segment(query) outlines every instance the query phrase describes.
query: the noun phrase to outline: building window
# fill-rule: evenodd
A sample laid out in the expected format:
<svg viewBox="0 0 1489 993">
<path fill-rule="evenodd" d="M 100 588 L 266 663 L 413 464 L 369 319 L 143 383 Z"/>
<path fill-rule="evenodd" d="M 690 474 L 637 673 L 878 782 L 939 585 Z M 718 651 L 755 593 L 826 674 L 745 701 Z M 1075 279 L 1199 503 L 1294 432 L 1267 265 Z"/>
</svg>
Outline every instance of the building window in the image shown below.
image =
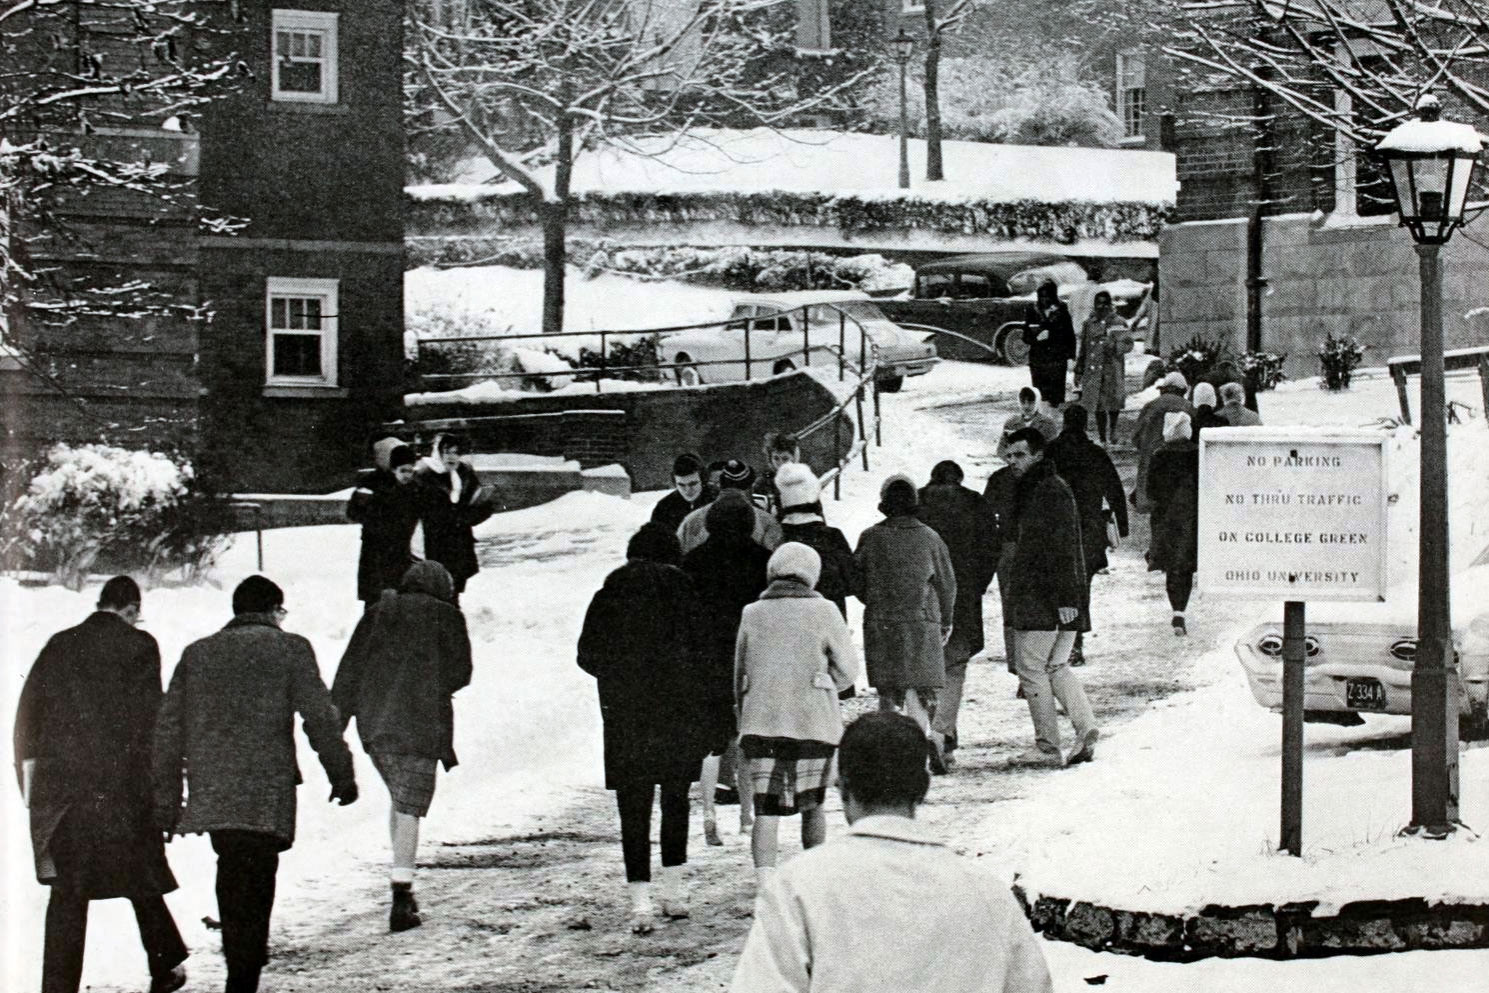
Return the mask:
<svg viewBox="0 0 1489 993">
<path fill-rule="evenodd" d="M 338 99 L 337 86 L 338 67 L 337 50 L 338 13 L 275 9 L 272 18 L 272 98 L 277 101 L 321 103 L 336 103 Z"/>
<path fill-rule="evenodd" d="M 278 386 L 333 387 L 337 385 L 338 280 L 269 277 L 266 295 L 267 385 Z"/>
<path fill-rule="evenodd" d="M 1142 54 L 1124 53 L 1117 56 L 1116 88 L 1118 115 L 1122 122 L 1124 138 L 1135 139 L 1144 137 L 1143 130 L 1146 100 L 1145 63 Z"/>
</svg>

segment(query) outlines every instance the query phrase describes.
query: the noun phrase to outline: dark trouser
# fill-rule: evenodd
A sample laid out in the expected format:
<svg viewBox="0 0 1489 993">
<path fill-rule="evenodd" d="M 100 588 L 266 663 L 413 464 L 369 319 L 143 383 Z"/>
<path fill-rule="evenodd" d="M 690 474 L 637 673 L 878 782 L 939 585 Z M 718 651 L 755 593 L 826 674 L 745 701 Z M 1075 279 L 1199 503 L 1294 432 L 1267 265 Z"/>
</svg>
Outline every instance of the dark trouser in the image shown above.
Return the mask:
<svg viewBox="0 0 1489 993">
<path fill-rule="evenodd" d="M 274 898 L 279 855 L 284 846 L 277 837 L 257 832 L 232 830 L 210 831 L 212 846 L 218 857 L 216 887 L 224 956 L 228 967 L 228 990 L 232 993 L 252 993 L 257 987 L 259 972 L 268 960 L 268 934 Z"/>
<path fill-rule="evenodd" d="M 1194 573 L 1170 571 L 1166 573 L 1165 585 L 1171 607 L 1174 611 L 1182 613 L 1186 609 L 1194 584 Z"/>
<path fill-rule="evenodd" d="M 1040 392 L 1042 398 L 1054 408 L 1064 403 L 1066 382 L 1067 362 L 1062 360 L 1058 363 L 1030 363 L 1031 384 Z"/>
<path fill-rule="evenodd" d="M 628 882 L 650 882 L 650 830 L 655 788 L 652 784 L 636 784 L 617 788 L 616 799 L 620 815 L 623 857 Z M 687 782 L 669 782 L 661 785 L 661 822 L 660 826 L 661 862 L 664 867 L 686 864 L 689 814 L 689 789 L 691 784 Z"/>
<path fill-rule="evenodd" d="M 1095 415 L 1098 434 L 1102 442 L 1110 440 L 1115 442 L 1119 411 L 1108 411 L 1096 410 Z"/>
<path fill-rule="evenodd" d="M 53 886 L 46 912 L 42 987 L 43 993 L 77 993 L 80 986 L 89 900 L 70 891 L 64 886 Z M 188 951 L 161 895 L 130 897 L 152 978 L 169 972 L 188 957 Z"/>
</svg>

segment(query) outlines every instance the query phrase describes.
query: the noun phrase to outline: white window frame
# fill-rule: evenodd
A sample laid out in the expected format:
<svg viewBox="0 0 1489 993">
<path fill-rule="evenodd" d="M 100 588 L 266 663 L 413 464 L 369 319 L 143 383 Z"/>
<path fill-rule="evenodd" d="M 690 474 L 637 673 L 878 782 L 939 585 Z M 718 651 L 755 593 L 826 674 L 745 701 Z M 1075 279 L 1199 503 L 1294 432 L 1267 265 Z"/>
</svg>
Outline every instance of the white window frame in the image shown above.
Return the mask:
<svg viewBox="0 0 1489 993">
<path fill-rule="evenodd" d="M 334 104 L 339 101 L 338 86 L 339 67 L 338 48 L 338 30 L 339 14 L 334 12 L 281 9 L 274 9 L 272 13 L 270 62 L 271 98 L 279 102 Z M 282 31 L 320 34 L 322 41 L 320 62 L 322 90 L 314 93 L 281 90 L 279 86 L 279 36 Z"/>
<path fill-rule="evenodd" d="M 1146 76 L 1146 57 L 1141 51 L 1117 52 L 1116 59 L 1115 90 L 1117 115 L 1122 125 L 1124 143 L 1135 143 L 1146 139 L 1145 126 L 1148 118 Z M 1134 131 L 1128 131 L 1129 91 L 1140 90 L 1143 94 L 1141 107 L 1137 111 Z M 1135 63 L 1142 67 L 1137 74 L 1143 85 L 1139 86 L 1128 85 L 1131 77 L 1135 75 L 1129 63 Z"/>
<path fill-rule="evenodd" d="M 266 281 L 265 302 L 265 386 L 314 388 L 339 386 L 337 360 L 339 340 L 339 279 L 330 279 L 269 276 Z M 319 332 L 321 340 L 321 376 L 275 375 L 274 370 L 276 328 L 273 324 L 273 303 L 278 298 L 306 298 L 317 297 L 321 300 L 322 325 Z M 312 332 L 298 330 L 280 329 L 284 333 L 307 334 Z"/>
</svg>

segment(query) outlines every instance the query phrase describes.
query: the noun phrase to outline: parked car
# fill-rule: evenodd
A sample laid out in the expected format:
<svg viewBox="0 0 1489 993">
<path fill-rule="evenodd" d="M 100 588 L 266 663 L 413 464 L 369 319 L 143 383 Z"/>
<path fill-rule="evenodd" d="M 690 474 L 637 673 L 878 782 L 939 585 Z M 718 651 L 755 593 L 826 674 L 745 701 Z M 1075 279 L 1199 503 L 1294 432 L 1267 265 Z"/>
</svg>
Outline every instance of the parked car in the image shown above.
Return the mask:
<svg viewBox="0 0 1489 993">
<path fill-rule="evenodd" d="M 1409 586 L 1381 603 L 1310 603 L 1305 629 L 1305 720 L 1344 724 L 1362 724 L 1362 713 L 1411 714 L 1411 674 L 1417 650 L 1416 597 Z M 1450 613 L 1453 623 L 1453 643 L 1459 678 L 1459 733 L 1467 737 L 1489 736 L 1489 549 L 1488 545 L 1470 566 L 1452 577 Z M 1282 626 L 1280 620 L 1255 625 L 1234 645 L 1256 702 L 1276 712 L 1282 708 Z"/>
<path fill-rule="evenodd" d="M 746 357 L 749 378 L 762 378 L 799 369 L 807 365 L 837 366 L 840 339 L 846 361 L 856 367 L 862 365 L 860 325 L 866 333 L 870 354 L 877 357 L 876 381 L 882 391 L 892 392 L 901 388 L 905 377 L 926 374 L 938 358 L 929 334 L 908 331 L 895 325 L 866 294 L 856 291 L 802 291 L 743 295 L 735 298 L 728 324 L 664 334 L 658 340 L 658 360 L 664 365 L 675 364 L 677 381 L 684 386 L 746 379 Z"/>
</svg>

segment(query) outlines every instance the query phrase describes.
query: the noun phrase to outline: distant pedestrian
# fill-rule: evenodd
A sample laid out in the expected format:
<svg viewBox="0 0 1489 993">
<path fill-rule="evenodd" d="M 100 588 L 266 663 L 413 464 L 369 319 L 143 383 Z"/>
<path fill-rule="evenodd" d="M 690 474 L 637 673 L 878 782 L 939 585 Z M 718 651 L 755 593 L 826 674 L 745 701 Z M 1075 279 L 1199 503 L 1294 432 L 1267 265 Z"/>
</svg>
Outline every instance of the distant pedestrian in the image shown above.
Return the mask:
<svg viewBox="0 0 1489 993">
<path fill-rule="evenodd" d="M 733 681 L 735 642 L 742 612 L 767 586 L 767 563 L 772 555 L 751 538 L 755 518 L 747 501 L 732 497 L 718 500 L 707 511 L 708 537 L 682 558 L 682 568 L 691 578 L 698 606 L 695 637 L 702 674 L 702 723 L 699 729 L 708 742 L 708 755 L 703 761 L 700 790 L 706 844 L 722 845 L 717 827 L 715 790 L 719 782 L 723 757 L 738 744 Z M 749 830 L 752 815 L 748 798 L 740 788 L 741 832 Z M 731 769 L 738 769 L 737 761 L 729 764 Z"/>
<path fill-rule="evenodd" d="M 1011 568 L 1016 544 L 1016 530 L 1014 526 L 1014 498 L 1018 475 L 1012 464 L 1005 464 L 994 472 L 987 481 L 983 495 L 993 515 L 998 534 L 998 552 L 996 576 L 998 582 L 1001 624 L 1004 642 L 1004 658 L 1009 674 L 1016 674 L 1016 641 L 1011 623 L 1012 614 L 1009 593 Z"/>
<path fill-rule="evenodd" d="M 758 894 L 753 923 L 732 980 L 733 993 L 807 993 L 814 990 L 895 993 L 918 989 L 943 993 L 1050 993 L 1053 987 L 1037 938 L 1005 882 L 975 859 L 958 856 L 914 817 L 929 785 L 917 726 L 904 716 L 870 712 L 854 721 L 841 736 L 838 785 L 849 834 L 791 860 Z"/>
<path fill-rule="evenodd" d="M 778 517 L 781 504 L 775 480 L 776 474 L 783 466 L 802 462 L 799 443 L 795 435 L 789 433 L 772 431 L 765 435 L 761 451 L 766 461 L 766 468 L 755 481 L 751 490 L 752 498 L 758 507 Z"/>
<path fill-rule="evenodd" d="M 1220 387 L 1219 396 L 1222 405 L 1216 415 L 1226 422 L 1227 426 L 1240 427 L 1257 426 L 1263 423 L 1258 414 L 1244 405 L 1245 391 L 1241 385 L 1234 383 L 1226 383 Z"/>
<path fill-rule="evenodd" d="M 95 611 L 79 624 L 50 637 L 22 685 L 14 728 L 14 753 L 23 801 L 28 808 L 38 882 L 51 888 L 45 920 L 42 993 L 76 993 L 80 986 L 89 901 L 122 897 L 131 901 L 151 974 L 150 993 L 167 993 L 184 986 L 187 950 L 161 894 L 177 889 L 155 821 L 151 777 L 152 738 L 162 694 L 157 640 L 136 627 L 142 618 L 142 593 L 133 579 L 118 575 L 104 584 Z"/>
<path fill-rule="evenodd" d="M 1202 378 L 1219 393 L 1225 384 L 1234 383 L 1242 387 L 1244 396 L 1243 405 L 1252 412 L 1259 413 L 1255 386 L 1232 358 L 1223 358 Z"/>
<path fill-rule="evenodd" d="M 456 605 L 469 579 L 479 571 L 473 528 L 490 517 L 494 510 L 490 490 L 482 485 L 468 459 L 469 444 L 463 436 L 456 434 L 442 434 L 435 437 L 430 456 L 417 464 L 416 479 L 433 492 L 423 495 L 422 518 L 425 558 L 443 565 L 452 578 Z"/>
<path fill-rule="evenodd" d="M 795 542 L 782 544 L 769 558 L 769 585 L 758 601 L 744 609 L 736 645 L 735 686 L 740 713 L 741 751 L 748 768 L 756 812 L 752 843 L 753 861 L 762 884 L 777 866 L 779 817 L 802 814 L 802 848 L 810 849 L 826 840 L 826 822 L 823 807 L 831 760 L 843 730 L 838 695 L 853 685 L 858 673 L 858 660 L 847 625 L 834 606 L 814 590 L 821 562 L 813 549 Z"/>
<path fill-rule="evenodd" d="M 1030 427 L 1040 431 L 1047 441 L 1052 441 L 1060 433 L 1061 425 L 1058 413 L 1047 405 L 1037 387 L 1022 387 L 1018 395 L 1019 409 L 1005 420 L 997 451 L 998 456 L 1002 458 L 1007 450 L 1010 435 L 1021 428 Z"/>
<path fill-rule="evenodd" d="M 965 475 L 956 461 L 944 460 L 933 468 L 928 485 L 919 490 L 921 520 L 941 537 L 950 555 L 956 582 L 956 594 L 951 635 L 943 647 L 945 681 L 938 698 L 930 736 L 934 746 L 931 752 L 932 771 L 948 772 L 959 739 L 957 722 L 969 660 L 984 648 L 982 599 L 996 571 L 999 549 L 996 520 L 985 499 L 962 484 Z"/>
<path fill-rule="evenodd" d="M 672 468 L 673 490 L 667 493 L 654 507 L 650 520 L 676 532 L 683 520 L 691 511 L 708 506 L 718 494 L 716 490 L 703 479 L 704 469 L 700 458 L 695 453 L 680 453 L 675 459 Z"/>
<path fill-rule="evenodd" d="M 1217 413 L 1219 403 L 1215 388 L 1206 382 L 1201 382 L 1194 387 L 1191 400 L 1195 410 L 1192 422 L 1193 430 L 1196 438 L 1204 429 L 1217 426 L 1222 427 L 1229 426 L 1228 422 Z"/>
<path fill-rule="evenodd" d="M 385 438 L 374 445 L 375 468 L 360 474 L 347 507 L 347 518 L 362 525 L 361 546 L 357 576 L 358 598 L 368 605 L 376 601 L 384 589 L 395 589 L 412 561 L 411 541 L 428 501 L 429 491 L 415 484 L 416 457 L 412 448 L 396 438 Z"/>
<path fill-rule="evenodd" d="M 1165 415 L 1162 446 L 1154 456 L 1148 478 L 1148 498 L 1153 507 L 1152 520 L 1153 539 L 1148 559 L 1149 569 L 1164 571 L 1166 589 L 1172 612 L 1171 626 L 1175 635 L 1187 635 L 1185 615 L 1197 566 L 1197 529 L 1199 474 L 1198 448 L 1193 439 L 1190 418 L 1182 412 Z"/>
<path fill-rule="evenodd" d="M 756 478 L 754 470 L 740 460 L 731 459 L 724 463 L 719 476 L 719 499 L 732 490 L 736 492 L 751 506 L 755 521 L 752 531 L 753 540 L 768 550 L 772 550 L 781 543 L 780 526 L 775 517 L 751 502 L 750 493 Z M 684 554 L 701 544 L 707 538 L 706 507 L 701 507 L 690 512 L 676 531 Z"/>
<path fill-rule="evenodd" d="M 841 530 L 826 523 L 820 495 L 820 482 L 810 468 L 800 462 L 781 467 L 777 474 L 776 483 L 781 499 L 780 519 L 783 539 L 808 545 L 817 552 L 821 561 L 821 574 L 816 585 L 817 592 L 832 602 L 846 619 L 846 599 L 855 587 L 855 562 L 852 548 Z"/>
<path fill-rule="evenodd" d="M 900 709 L 915 720 L 927 737 L 927 750 L 933 747 L 929 736 L 939 693 L 945 681 L 943 649 L 953 631 L 957 583 L 950 555 L 942 538 L 917 517 L 918 495 L 912 480 L 899 474 L 890 476 L 881 487 L 879 509 L 885 519 L 863 531 L 855 553 L 859 583 L 858 595 L 864 604 L 864 650 L 869 683 L 878 692 L 880 709 Z"/>
<path fill-rule="evenodd" d="M 1117 419 L 1126 401 L 1125 357 L 1134 347 L 1133 338 L 1126 321 L 1113 310 L 1110 293 L 1103 290 L 1095 294 L 1093 311 L 1084 322 L 1081 333 L 1080 350 L 1073 372 L 1080 385 L 1080 402 L 1091 413 L 1095 415 L 1098 435 L 1103 445 L 1116 439 Z"/>
<path fill-rule="evenodd" d="M 1080 518 L 1071 489 L 1044 455 L 1044 439 L 1035 431 L 1025 428 L 1015 435 L 1007 457 L 1019 475 L 1015 498 L 1016 548 L 1012 565 L 1010 597 L 1017 643 L 1017 672 L 1035 730 L 1035 750 L 1026 756 L 1041 764 L 1066 765 L 1091 760 L 1098 735 L 1094 717 L 1078 676 L 1070 669 L 1069 660 L 1077 632 L 1089 630 Z M 1062 705 L 1074 725 L 1076 742 L 1068 755 L 1063 755 L 1055 701 Z"/>
<path fill-rule="evenodd" d="M 689 917 L 683 874 L 687 858 L 690 784 L 698 780 L 708 742 L 699 729 L 705 718 L 700 702 L 705 699 L 706 676 L 697 659 L 695 625 L 698 611 L 691 581 L 679 566 L 681 557 L 676 535 L 659 524 L 647 523 L 629 540 L 626 564 L 611 572 L 589 605 L 578 644 L 578 666 L 596 678 L 603 724 L 605 784 L 615 792 L 620 819 L 623 858 L 630 899 L 630 927 L 634 934 L 650 933 L 655 914 L 651 893 L 650 825 L 658 785 L 661 793 L 661 913 L 670 918 Z"/>
<path fill-rule="evenodd" d="M 218 858 L 216 889 L 227 970 L 226 993 L 255 993 L 268 958 L 268 936 L 280 853 L 291 847 L 295 836 L 296 787 L 300 780 L 293 730 L 297 716 L 331 783 L 330 799 L 347 806 L 358 796 L 350 753 L 342 738 L 339 715 L 319 674 L 312 646 L 304 637 L 282 631 L 283 591 L 269 579 L 256 575 L 242 581 L 232 594 L 233 619 L 221 631 L 187 646 L 172 676 L 159 717 L 153 755 L 158 826 L 173 834 L 208 833 Z"/>
<path fill-rule="evenodd" d="M 1131 502 L 1142 513 L 1149 513 L 1152 506 L 1148 503 L 1146 482 L 1149 465 L 1153 454 L 1162 443 L 1164 415 L 1181 412 L 1193 418 L 1195 409 L 1186 398 L 1190 386 L 1181 372 L 1173 371 L 1164 375 L 1157 383 L 1159 395 L 1145 405 L 1140 413 L 1134 434 L 1134 443 L 1138 456 L 1136 481 Z"/>
<path fill-rule="evenodd" d="M 1064 402 L 1068 364 L 1076 358 L 1077 342 L 1069 310 L 1059 298 L 1057 285 L 1051 280 L 1045 280 L 1036 291 L 1037 317 L 1023 330 L 1023 340 L 1029 347 L 1028 362 L 1032 384 L 1052 406 L 1058 407 Z"/>
<path fill-rule="evenodd" d="M 410 566 L 397 592 L 387 591 L 361 618 L 341 659 L 331 690 L 344 729 L 356 717 L 360 741 L 389 790 L 391 806 L 389 823 L 392 849 L 390 931 L 404 931 L 422 924 L 413 888 L 421 819 L 428 814 L 435 787 L 437 764 L 442 762 L 447 771 L 458 763 L 453 747 L 453 693 L 469 684 L 472 672 L 471 647 L 464 615 L 458 610 L 453 578 L 439 562 L 425 561 Z"/>
<path fill-rule="evenodd" d="M 1120 537 L 1128 536 L 1129 528 L 1126 496 L 1117 469 L 1105 450 L 1092 442 L 1086 432 L 1087 414 L 1083 404 L 1071 404 L 1064 412 L 1065 431 L 1045 450 L 1047 457 L 1072 490 L 1080 519 L 1088 603 L 1093 577 L 1108 568 L 1107 545 L 1107 523 L 1110 518 L 1116 526 Z M 1084 664 L 1083 633 L 1077 633 L 1070 664 L 1077 666 Z"/>
</svg>

